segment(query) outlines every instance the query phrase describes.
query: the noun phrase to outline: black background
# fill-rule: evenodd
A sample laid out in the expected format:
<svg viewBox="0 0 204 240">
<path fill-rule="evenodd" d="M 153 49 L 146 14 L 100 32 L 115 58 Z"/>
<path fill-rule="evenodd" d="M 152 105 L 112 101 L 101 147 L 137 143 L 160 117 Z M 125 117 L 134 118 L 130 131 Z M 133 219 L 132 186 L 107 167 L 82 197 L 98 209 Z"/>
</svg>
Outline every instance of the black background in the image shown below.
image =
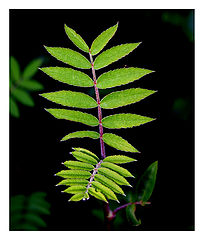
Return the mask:
<svg viewBox="0 0 204 240">
<path fill-rule="evenodd" d="M 117 89 L 136 87 L 158 90 L 156 94 L 136 104 L 114 110 L 115 113 L 124 112 L 129 112 L 157 118 L 154 122 L 132 129 L 113 130 L 112 132 L 123 137 L 140 150 L 140 154 L 127 154 L 139 160 L 131 166 L 131 171 L 140 174 L 154 161 L 158 160 L 158 172 L 156 185 L 151 200 L 151 206 L 146 206 L 139 214 L 143 224 L 136 228 L 125 226 L 120 230 L 192 230 L 194 223 L 194 42 L 190 40 L 181 26 L 164 21 L 162 17 L 165 12 L 175 15 L 179 14 L 185 18 L 195 12 L 191 10 L 10 10 L 10 55 L 15 57 L 20 63 L 22 69 L 34 58 L 41 56 L 45 59 L 44 66 L 66 66 L 49 55 L 42 45 L 51 46 L 67 47 L 79 51 L 67 37 L 64 31 L 64 23 L 76 30 L 90 46 L 92 42 L 102 31 L 119 22 L 119 27 L 114 37 L 105 48 L 106 49 L 119 44 L 143 41 L 141 45 L 133 52 L 126 57 L 95 73 L 99 76 L 102 72 L 121 67 L 140 67 L 157 71 L 127 86 Z M 48 194 L 47 198 L 51 205 L 51 215 L 46 219 L 48 226 L 46 230 L 104 230 L 103 225 L 91 215 L 91 209 L 100 207 L 99 203 L 95 200 L 77 203 L 68 203 L 68 195 L 61 193 L 62 188 L 54 186 L 60 181 L 54 174 L 63 169 L 61 162 L 69 159 L 69 153 L 72 147 L 80 146 L 88 149 L 100 155 L 99 141 L 87 139 L 75 140 L 60 143 L 59 140 L 68 133 L 78 130 L 94 129 L 81 124 L 55 119 L 43 109 L 56 106 L 34 93 L 35 107 L 31 108 L 19 104 L 20 108 L 20 119 L 10 117 L 10 195 L 23 194 L 29 194 L 35 191 L 44 191 Z M 39 71 L 34 78 L 44 85 L 44 92 L 70 89 L 86 92 L 86 89 L 72 87 L 53 80 Z M 175 110 L 174 106 L 176 99 L 184 99 L 186 104 L 184 109 Z M 108 155 L 120 153 L 107 146 L 106 150 Z M 112 114 L 112 110 L 103 110 L 103 117 Z M 96 115 L 97 109 L 87 111 Z M 84 71 L 91 76 L 90 70 Z M 88 94 L 94 94 L 90 90 Z M 134 187 L 134 180 L 131 181 Z"/>
</svg>

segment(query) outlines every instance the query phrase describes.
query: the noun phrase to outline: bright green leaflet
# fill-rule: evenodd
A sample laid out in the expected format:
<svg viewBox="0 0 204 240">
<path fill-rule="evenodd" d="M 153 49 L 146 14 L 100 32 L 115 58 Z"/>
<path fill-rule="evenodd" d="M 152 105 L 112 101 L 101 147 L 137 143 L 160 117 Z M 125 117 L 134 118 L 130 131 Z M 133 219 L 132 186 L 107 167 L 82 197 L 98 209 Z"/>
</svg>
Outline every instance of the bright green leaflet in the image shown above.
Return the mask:
<svg viewBox="0 0 204 240">
<path fill-rule="evenodd" d="M 72 169 L 85 170 L 90 171 L 94 169 L 94 166 L 90 164 L 82 162 L 74 161 L 68 161 L 64 162 L 64 165 L 69 168 Z"/>
<path fill-rule="evenodd" d="M 116 172 L 125 177 L 134 177 L 129 171 L 124 168 L 112 163 L 108 162 L 104 162 L 100 165 L 103 167 L 109 168 L 110 169 Z"/>
<path fill-rule="evenodd" d="M 88 189 L 88 193 L 90 194 L 96 198 L 103 201 L 108 202 L 105 197 L 101 192 L 97 192 L 93 187 L 91 187 Z"/>
<path fill-rule="evenodd" d="M 84 192 L 86 191 L 86 187 L 84 186 L 77 185 L 69 187 L 62 192 L 64 192 L 74 194 Z"/>
<path fill-rule="evenodd" d="M 79 178 L 88 179 L 91 175 L 91 173 L 87 171 L 81 170 L 63 170 L 55 174 L 58 176 L 65 178 Z"/>
<path fill-rule="evenodd" d="M 43 61 L 42 59 L 38 58 L 39 59 L 35 59 L 30 62 L 26 67 L 24 70 L 22 75 L 23 79 L 27 80 L 28 79 L 29 79 L 35 75 L 38 70 L 38 68 L 42 65 Z"/>
<path fill-rule="evenodd" d="M 74 151 L 73 153 L 72 151 L 72 155 L 78 160 L 83 162 L 92 164 L 94 165 L 98 163 L 96 159 L 94 157 L 83 152 Z"/>
<path fill-rule="evenodd" d="M 100 136 L 98 132 L 92 131 L 76 131 L 78 132 L 74 132 L 67 135 L 61 139 L 61 141 L 65 141 L 73 138 L 83 138 L 88 137 L 94 139 L 98 139 Z"/>
<path fill-rule="evenodd" d="M 89 156 L 90 156 L 96 160 L 99 161 L 99 158 L 92 152 L 86 149 L 82 148 L 73 148 L 75 151 L 80 152 Z"/>
<path fill-rule="evenodd" d="M 114 156 L 109 156 L 104 159 L 103 161 L 104 163 L 107 162 L 118 164 L 130 163 L 131 162 L 138 161 L 134 159 L 123 155 L 112 155 Z"/>
<path fill-rule="evenodd" d="M 84 179 L 83 179 L 77 178 L 79 179 L 65 179 L 59 182 L 56 186 L 61 185 L 65 185 L 69 186 L 76 185 L 83 185 L 87 186 L 88 184 L 88 180 Z"/>
</svg>

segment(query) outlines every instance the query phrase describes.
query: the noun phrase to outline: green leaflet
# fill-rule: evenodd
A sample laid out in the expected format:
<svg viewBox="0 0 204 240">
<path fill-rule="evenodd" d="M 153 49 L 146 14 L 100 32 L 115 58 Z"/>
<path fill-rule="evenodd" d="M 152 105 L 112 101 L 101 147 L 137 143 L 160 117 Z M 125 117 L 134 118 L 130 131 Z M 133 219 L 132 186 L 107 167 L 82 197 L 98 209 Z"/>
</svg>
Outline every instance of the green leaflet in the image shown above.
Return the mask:
<svg viewBox="0 0 204 240">
<path fill-rule="evenodd" d="M 156 92 L 156 91 L 139 88 L 131 88 L 133 89 L 129 89 L 121 91 L 114 92 L 106 96 L 102 99 L 100 104 L 102 108 L 106 109 L 110 109 L 125 106 L 134 103 L 135 103 L 143 99 Z"/>
<path fill-rule="evenodd" d="M 64 106 L 82 108 L 93 108 L 97 107 L 97 102 L 91 97 L 90 96 L 80 92 L 66 91 L 56 91 L 58 92 L 53 92 L 41 94 L 40 95 L 49 100 L 58 104 L 60 104 Z"/>
<path fill-rule="evenodd" d="M 98 125 L 98 121 L 97 118 L 90 114 L 81 112 L 79 111 L 70 110 L 62 109 L 44 109 L 47 111 L 56 118 L 59 119 L 63 119 L 78 122 L 91 126 L 96 126 Z"/>
<path fill-rule="evenodd" d="M 94 166 L 90 164 L 76 161 L 67 161 L 63 163 L 65 164 L 64 165 L 69 168 L 72 169 L 85 170 L 90 171 L 94 169 Z"/>
<path fill-rule="evenodd" d="M 20 116 L 18 107 L 16 103 L 12 97 L 10 97 L 10 111 L 11 115 L 18 118 Z"/>
<path fill-rule="evenodd" d="M 59 60 L 65 63 L 75 67 L 78 68 L 85 69 L 89 69 L 91 68 L 91 64 L 84 56 L 77 52 L 67 48 L 55 47 L 46 47 L 45 45 L 46 50 L 54 57 Z"/>
<path fill-rule="evenodd" d="M 94 158 L 98 161 L 99 161 L 99 159 L 95 154 L 88 150 L 83 148 L 72 148 L 76 151 L 81 152 L 90 156 Z"/>
<path fill-rule="evenodd" d="M 100 137 L 99 133 L 98 133 L 94 131 L 76 131 L 78 132 L 74 132 L 67 135 L 61 139 L 61 141 L 70 140 L 68 139 L 75 138 L 81 138 L 88 137 L 94 139 L 98 139 Z"/>
<path fill-rule="evenodd" d="M 107 168 L 101 167 L 98 169 L 98 173 L 100 173 L 100 174 L 105 176 L 116 182 L 117 184 L 122 185 L 126 185 L 130 186 L 130 185 L 126 179 L 117 173 Z"/>
<path fill-rule="evenodd" d="M 153 72 L 153 71 L 146 69 L 139 68 L 135 68 L 131 67 L 132 68 L 123 68 L 110 71 L 103 74 L 99 76 L 99 77 L 97 80 L 97 86 L 99 89 L 103 89 L 110 88 L 122 85 L 124 85 L 139 79 L 144 76 L 148 74 Z"/>
<path fill-rule="evenodd" d="M 114 62 L 125 56 L 135 49 L 135 48 L 139 46 L 140 43 L 127 43 L 129 44 L 124 44 L 113 47 L 103 52 L 98 56 L 96 58 L 94 62 L 94 67 L 96 70 L 104 67 L 109 65 Z"/>
<path fill-rule="evenodd" d="M 129 205 L 131 206 L 127 206 L 126 209 L 126 216 L 128 220 L 132 226 L 139 226 L 141 224 L 141 220 L 140 219 L 138 220 L 135 215 L 136 207 L 135 205 Z"/>
<path fill-rule="evenodd" d="M 30 94 L 23 90 L 16 88 L 11 92 L 11 95 L 17 100 L 23 104 L 27 106 L 31 106 L 30 107 L 34 106 L 34 102 L 31 96 L 30 95 Z"/>
<path fill-rule="evenodd" d="M 42 84 L 36 81 L 32 80 L 24 80 L 19 82 L 19 86 L 28 90 L 33 91 L 42 90 L 44 88 Z"/>
<path fill-rule="evenodd" d="M 91 173 L 83 170 L 63 170 L 59 172 L 55 175 L 65 178 L 79 178 L 88 179 L 91 175 Z"/>
<path fill-rule="evenodd" d="M 93 186 L 97 189 L 99 189 L 102 193 L 106 195 L 108 199 L 114 200 L 118 202 L 119 202 L 116 196 L 112 190 L 100 183 L 96 181 L 93 181 L 92 183 L 92 187 Z"/>
<path fill-rule="evenodd" d="M 11 80 L 16 82 L 19 81 L 20 77 L 20 67 L 18 61 L 12 56 L 11 55 L 10 62 L 10 76 Z"/>
<path fill-rule="evenodd" d="M 77 151 L 73 151 L 75 152 L 72 152 L 72 154 L 77 160 L 87 163 L 89 163 L 94 165 L 98 163 L 96 159 L 90 155 L 87 154 L 82 152 Z"/>
<path fill-rule="evenodd" d="M 89 52 L 89 48 L 85 42 L 79 34 L 78 34 L 72 29 L 66 26 L 66 23 L 65 25 L 65 31 L 68 37 L 77 47 L 83 51 L 88 53 Z"/>
<path fill-rule="evenodd" d="M 104 127 L 112 129 L 123 128 L 129 128 L 142 125 L 143 124 L 150 122 L 154 120 L 156 120 L 155 119 L 148 117 L 143 116 L 135 114 L 122 114 L 124 113 L 120 114 L 110 115 L 102 119 L 102 123 Z"/>
<path fill-rule="evenodd" d="M 109 168 L 110 169 L 116 172 L 125 177 L 134 177 L 129 171 L 124 168 L 112 163 L 108 162 L 104 162 L 100 165 L 103 167 Z"/>
<path fill-rule="evenodd" d="M 82 87 L 90 87 L 94 86 L 94 84 L 92 80 L 89 76 L 84 73 L 70 68 L 58 67 L 46 67 L 39 70 L 41 70 L 45 73 L 51 77 L 56 80 L 70 85 Z"/>
<path fill-rule="evenodd" d="M 67 201 L 79 201 L 83 199 L 84 199 L 84 193 L 79 193 L 74 195 Z"/>
<path fill-rule="evenodd" d="M 106 162 L 118 164 L 130 163 L 128 162 L 138 161 L 134 159 L 123 155 L 112 155 L 114 156 L 109 156 L 104 159 L 103 162 L 104 163 Z"/>
<path fill-rule="evenodd" d="M 95 175 L 94 179 L 99 182 L 111 189 L 113 191 L 120 194 L 125 195 L 122 189 L 122 188 L 119 187 L 116 183 L 104 176 L 99 174 Z"/>
<path fill-rule="evenodd" d="M 88 184 L 88 180 L 77 178 L 79 179 L 65 179 L 59 182 L 56 186 L 61 185 L 67 185 L 71 186 L 74 185 L 78 185 L 87 186 Z"/>
<path fill-rule="evenodd" d="M 103 133 L 103 138 L 104 142 L 110 146 L 122 151 L 131 152 L 140 152 L 136 149 L 124 139 L 121 137 L 117 135 L 109 133 L 105 133 L 104 135 Z"/>
<path fill-rule="evenodd" d="M 23 79 L 29 79 L 34 76 L 36 72 L 37 72 L 39 67 L 40 67 L 43 62 L 43 60 L 39 58 L 32 60 L 26 67 L 24 70 L 22 75 Z"/>
<path fill-rule="evenodd" d="M 102 32 L 93 42 L 91 48 L 91 54 L 94 55 L 98 54 L 105 46 L 113 36 L 115 33 L 117 29 L 118 25 L 118 22 L 117 24 Z"/>
<path fill-rule="evenodd" d="M 86 187 L 84 186 L 75 185 L 75 186 L 68 187 L 67 189 L 62 192 L 64 192 L 72 194 L 75 194 L 83 192 L 83 194 L 86 190 Z"/>
<path fill-rule="evenodd" d="M 97 192 L 93 187 L 89 187 L 88 192 L 90 194 L 96 198 L 100 200 L 104 201 L 108 203 L 108 202 L 105 197 L 101 192 Z"/>
</svg>

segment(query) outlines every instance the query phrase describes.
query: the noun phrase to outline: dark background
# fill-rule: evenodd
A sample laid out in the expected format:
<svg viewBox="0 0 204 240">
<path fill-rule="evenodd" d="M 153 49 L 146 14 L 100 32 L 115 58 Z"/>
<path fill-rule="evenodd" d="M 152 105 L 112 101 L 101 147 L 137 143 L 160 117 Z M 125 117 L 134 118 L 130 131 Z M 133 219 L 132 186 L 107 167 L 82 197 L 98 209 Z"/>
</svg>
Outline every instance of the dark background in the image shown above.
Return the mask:
<svg viewBox="0 0 204 240">
<path fill-rule="evenodd" d="M 144 207 L 139 214 L 143 224 L 136 228 L 125 226 L 119 230 L 194 230 L 194 220 L 194 39 L 194 10 L 10 10 L 10 55 L 15 57 L 19 62 L 22 69 L 33 59 L 40 56 L 44 58 L 44 66 L 67 66 L 48 55 L 42 45 L 51 46 L 67 47 L 79 51 L 67 37 L 64 30 L 64 23 L 76 30 L 90 46 L 92 42 L 102 31 L 119 22 L 119 27 L 114 37 L 105 48 L 106 49 L 119 44 L 143 41 L 141 45 L 133 52 L 124 58 L 109 66 L 96 72 L 97 76 L 106 71 L 124 66 L 145 68 L 157 71 L 156 72 L 121 88 L 140 87 L 159 91 L 156 94 L 136 104 L 114 110 L 115 113 L 124 112 L 129 112 L 157 118 L 155 122 L 131 129 L 112 130 L 112 132 L 123 137 L 140 150 L 142 154 L 126 154 L 139 160 L 130 168 L 131 172 L 140 174 L 154 161 L 158 160 L 158 172 L 156 185 L 151 200 L 152 205 Z M 91 209 L 100 207 L 98 201 L 90 199 L 89 201 L 77 203 L 67 203 L 69 196 L 61 193 L 62 188 L 54 186 L 62 179 L 52 176 L 57 172 L 63 169 L 62 162 L 70 158 L 69 153 L 72 147 L 80 146 L 88 149 L 99 155 L 100 151 L 99 141 L 90 139 L 72 140 L 60 143 L 59 140 L 67 134 L 79 130 L 95 129 L 81 124 L 56 119 L 47 113 L 44 108 L 58 106 L 40 97 L 38 93 L 34 93 L 35 108 L 27 107 L 20 104 L 20 119 L 10 117 L 10 197 L 19 194 L 29 194 L 35 191 L 44 191 L 48 194 L 47 199 L 51 204 L 51 215 L 46 217 L 47 225 L 46 230 L 104 230 L 103 225 L 91 213 Z M 86 92 L 86 89 L 72 87 L 53 80 L 39 71 L 34 77 L 44 85 L 44 92 L 70 89 Z M 123 153 L 106 146 L 107 155 Z M 113 110 L 103 110 L 103 117 L 111 114 Z M 96 115 L 97 109 L 87 111 Z M 90 70 L 84 71 L 91 76 Z M 106 93 L 101 92 L 101 97 Z M 88 94 L 94 94 L 90 90 Z M 106 133 L 111 131 L 105 129 Z M 134 179 L 132 183 L 134 187 Z"/>
</svg>

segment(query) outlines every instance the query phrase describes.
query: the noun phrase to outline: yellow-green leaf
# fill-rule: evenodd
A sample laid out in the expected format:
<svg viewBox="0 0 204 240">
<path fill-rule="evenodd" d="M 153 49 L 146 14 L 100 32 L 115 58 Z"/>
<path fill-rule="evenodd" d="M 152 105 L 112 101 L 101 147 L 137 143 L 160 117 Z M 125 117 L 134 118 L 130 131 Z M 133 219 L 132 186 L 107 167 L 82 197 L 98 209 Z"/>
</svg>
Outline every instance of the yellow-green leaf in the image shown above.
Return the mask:
<svg viewBox="0 0 204 240">
<path fill-rule="evenodd" d="M 86 189 L 86 187 L 84 186 L 77 185 L 69 187 L 62 192 L 64 192 L 72 194 L 83 193 L 85 193 Z"/>
<path fill-rule="evenodd" d="M 94 158 L 98 161 L 99 161 L 99 158 L 96 156 L 98 155 L 96 155 L 92 152 L 86 149 L 82 148 L 72 148 L 76 151 L 81 152 L 85 154 L 89 155 Z"/>
<path fill-rule="evenodd" d="M 110 162 L 104 162 L 100 165 L 103 167 L 105 167 L 110 169 L 116 172 L 125 177 L 134 177 L 128 170 L 124 168 Z"/>
<path fill-rule="evenodd" d="M 109 156 L 104 159 L 103 162 L 104 163 L 106 162 L 111 163 L 122 164 L 131 162 L 136 161 L 138 161 L 134 159 L 123 155 L 112 155 L 114 156 Z"/>
<path fill-rule="evenodd" d="M 82 152 L 77 151 L 73 151 L 75 152 L 72 152 L 72 155 L 78 160 L 82 162 L 89 163 L 94 165 L 98 163 L 96 159 L 90 155 L 87 154 Z"/>
<path fill-rule="evenodd" d="M 90 164 L 82 162 L 74 161 L 67 161 L 63 163 L 65 164 L 64 165 L 69 168 L 72 169 L 81 170 L 85 170 L 90 171 L 94 169 L 94 166 Z"/>
<path fill-rule="evenodd" d="M 96 198 L 100 200 L 104 201 L 108 203 L 107 199 L 105 197 L 101 192 L 97 192 L 93 187 L 89 187 L 88 192 L 90 194 Z"/>
<path fill-rule="evenodd" d="M 65 178 L 79 178 L 88 179 L 91 175 L 91 173 L 87 171 L 81 170 L 63 170 L 59 172 L 55 175 Z"/>
<path fill-rule="evenodd" d="M 83 199 L 84 197 L 84 193 L 78 193 L 74 195 L 68 200 L 71 201 L 79 201 Z"/>
<path fill-rule="evenodd" d="M 98 139 L 100 136 L 98 132 L 92 131 L 76 131 L 78 132 L 74 132 L 67 135 L 61 139 L 61 141 L 70 140 L 68 139 L 75 138 L 83 138 L 88 137 L 94 139 Z"/>
<path fill-rule="evenodd" d="M 75 179 L 71 178 L 73 179 L 64 179 L 57 184 L 57 186 L 60 185 L 65 185 L 69 186 L 76 185 L 80 185 L 87 186 L 88 184 L 88 180 L 84 179 L 77 178 Z"/>
</svg>

